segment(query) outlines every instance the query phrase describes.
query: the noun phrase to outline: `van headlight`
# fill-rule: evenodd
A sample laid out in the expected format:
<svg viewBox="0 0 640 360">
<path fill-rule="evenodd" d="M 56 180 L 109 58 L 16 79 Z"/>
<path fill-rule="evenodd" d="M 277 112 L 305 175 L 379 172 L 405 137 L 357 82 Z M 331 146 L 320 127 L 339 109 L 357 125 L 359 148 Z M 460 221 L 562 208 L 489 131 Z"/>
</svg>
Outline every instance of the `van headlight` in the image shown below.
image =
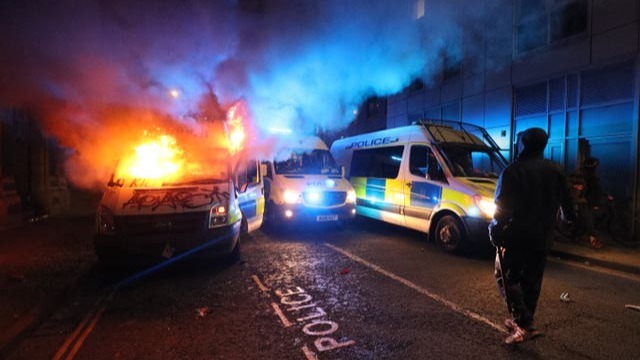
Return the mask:
<svg viewBox="0 0 640 360">
<path fill-rule="evenodd" d="M 356 194 L 355 190 L 349 190 L 347 191 L 346 202 L 349 203 L 355 203 L 356 201 Z"/>
<path fill-rule="evenodd" d="M 496 210 L 496 205 L 493 199 L 488 198 L 480 196 L 481 195 L 474 195 L 473 198 L 475 204 L 480 211 L 484 214 L 490 218 L 493 218 L 494 214 Z"/>
<path fill-rule="evenodd" d="M 107 207 L 103 205 L 100 205 L 97 211 L 96 216 L 96 230 L 98 234 L 105 235 L 111 235 L 115 234 L 116 227 L 115 224 L 115 216 L 112 210 Z"/>
<path fill-rule="evenodd" d="M 284 192 L 284 202 L 290 204 L 294 204 L 298 202 L 299 200 L 300 193 L 294 190 L 288 189 L 287 188 Z"/>
<path fill-rule="evenodd" d="M 228 215 L 227 207 L 223 204 L 219 204 L 210 208 L 209 228 L 213 228 L 226 225 L 227 221 Z"/>
</svg>

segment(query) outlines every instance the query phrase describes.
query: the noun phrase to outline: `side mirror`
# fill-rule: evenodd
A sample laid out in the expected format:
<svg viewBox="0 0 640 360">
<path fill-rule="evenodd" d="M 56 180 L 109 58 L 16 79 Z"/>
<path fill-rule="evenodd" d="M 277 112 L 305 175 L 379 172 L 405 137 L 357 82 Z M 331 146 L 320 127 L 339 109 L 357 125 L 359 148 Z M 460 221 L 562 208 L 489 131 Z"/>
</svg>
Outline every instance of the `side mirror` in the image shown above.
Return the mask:
<svg viewBox="0 0 640 360">
<path fill-rule="evenodd" d="M 260 175 L 263 177 L 267 176 L 268 170 L 267 164 L 263 163 L 261 163 L 260 166 Z"/>
<path fill-rule="evenodd" d="M 341 172 L 341 176 L 344 178 L 346 175 L 346 171 L 345 166 L 341 165 L 340 168 Z"/>
<path fill-rule="evenodd" d="M 243 183 L 240 187 L 238 191 L 241 193 L 247 192 L 246 191 L 247 189 L 249 184 L 247 183 Z"/>
</svg>

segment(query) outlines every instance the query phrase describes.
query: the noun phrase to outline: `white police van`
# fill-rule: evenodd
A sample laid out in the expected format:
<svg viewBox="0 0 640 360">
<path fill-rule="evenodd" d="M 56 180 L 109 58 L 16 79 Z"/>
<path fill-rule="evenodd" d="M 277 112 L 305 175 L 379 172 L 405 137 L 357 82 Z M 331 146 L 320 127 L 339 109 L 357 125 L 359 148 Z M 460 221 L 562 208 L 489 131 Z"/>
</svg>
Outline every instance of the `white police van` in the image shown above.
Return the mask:
<svg viewBox="0 0 640 360">
<path fill-rule="evenodd" d="M 198 252 L 217 255 L 223 254 L 233 258 L 239 257 L 239 235 L 261 228 L 265 203 L 260 161 L 244 152 L 232 153 L 224 140 L 228 137 L 224 124 L 211 123 L 212 132 L 222 139 L 212 142 L 208 137 L 198 140 L 207 146 L 199 151 L 202 162 L 189 162 L 194 156 L 177 147 L 175 163 L 158 161 L 162 156 L 155 155 L 169 153 L 174 147 L 161 148 L 159 140 L 153 139 L 146 143 L 152 151 L 141 151 L 139 147 L 120 161 L 106 187 L 96 213 L 96 232 L 94 236 L 95 253 L 100 261 L 108 265 L 116 264 L 142 258 L 167 258 L 182 257 Z M 173 139 L 167 144 L 174 144 L 176 138 L 166 135 L 160 139 Z M 170 173 L 166 169 L 181 169 Z"/>
<path fill-rule="evenodd" d="M 343 171 L 336 163 L 324 141 L 316 136 L 298 136 L 291 134 L 281 136 L 280 144 L 275 151 L 272 159 L 262 162 L 266 170 L 264 179 L 266 204 L 265 215 L 265 222 L 271 225 L 306 222 L 317 223 L 337 222 L 353 219 L 355 215 L 355 192 L 349 181 L 345 179 Z"/>
<path fill-rule="evenodd" d="M 413 125 L 374 132 L 336 140 L 331 147 L 331 151 L 339 165 L 344 166 L 347 177 L 355 188 L 357 199 L 357 214 L 428 233 L 429 240 L 437 242 L 447 251 L 455 252 L 471 249 L 473 244 L 489 245 L 487 227 L 496 209 L 493 198 L 498 177 L 507 164 L 497 145 L 483 128 L 462 122 L 436 121 L 423 120 Z"/>
</svg>

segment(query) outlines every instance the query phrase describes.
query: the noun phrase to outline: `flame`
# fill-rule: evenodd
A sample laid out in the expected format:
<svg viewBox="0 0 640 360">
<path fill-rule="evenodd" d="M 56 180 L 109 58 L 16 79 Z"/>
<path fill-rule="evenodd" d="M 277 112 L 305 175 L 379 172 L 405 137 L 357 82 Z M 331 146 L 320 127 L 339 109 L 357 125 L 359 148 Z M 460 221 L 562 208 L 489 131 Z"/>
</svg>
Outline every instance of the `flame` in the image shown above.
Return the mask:
<svg viewBox="0 0 640 360">
<path fill-rule="evenodd" d="M 176 139 L 172 136 L 165 134 L 161 134 L 157 138 L 146 141 L 136 147 L 132 155 L 122 160 L 119 167 L 120 173 L 117 175 L 129 178 L 170 181 L 177 179 L 183 171 L 184 166 L 183 151 L 177 144 Z"/>
<path fill-rule="evenodd" d="M 230 108 L 227 114 L 227 123 L 229 127 L 229 149 L 232 155 L 239 152 L 244 148 L 244 143 L 246 138 L 246 134 L 244 129 L 243 122 L 244 117 L 246 117 L 246 111 L 242 102 L 239 102 Z"/>
</svg>

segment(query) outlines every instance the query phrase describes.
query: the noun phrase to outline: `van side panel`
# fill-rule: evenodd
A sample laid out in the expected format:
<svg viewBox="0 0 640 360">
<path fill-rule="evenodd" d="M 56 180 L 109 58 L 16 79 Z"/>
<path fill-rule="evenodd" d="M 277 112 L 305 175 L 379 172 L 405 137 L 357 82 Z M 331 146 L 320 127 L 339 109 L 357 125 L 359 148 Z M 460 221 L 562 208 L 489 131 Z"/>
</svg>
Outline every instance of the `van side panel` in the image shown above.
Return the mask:
<svg viewBox="0 0 640 360">
<path fill-rule="evenodd" d="M 359 215 L 390 222 L 401 225 L 404 225 L 404 216 L 402 215 L 404 198 L 403 195 L 403 184 L 400 180 L 376 178 L 352 177 L 351 182 L 356 191 L 357 201 L 357 210 Z"/>
</svg>

